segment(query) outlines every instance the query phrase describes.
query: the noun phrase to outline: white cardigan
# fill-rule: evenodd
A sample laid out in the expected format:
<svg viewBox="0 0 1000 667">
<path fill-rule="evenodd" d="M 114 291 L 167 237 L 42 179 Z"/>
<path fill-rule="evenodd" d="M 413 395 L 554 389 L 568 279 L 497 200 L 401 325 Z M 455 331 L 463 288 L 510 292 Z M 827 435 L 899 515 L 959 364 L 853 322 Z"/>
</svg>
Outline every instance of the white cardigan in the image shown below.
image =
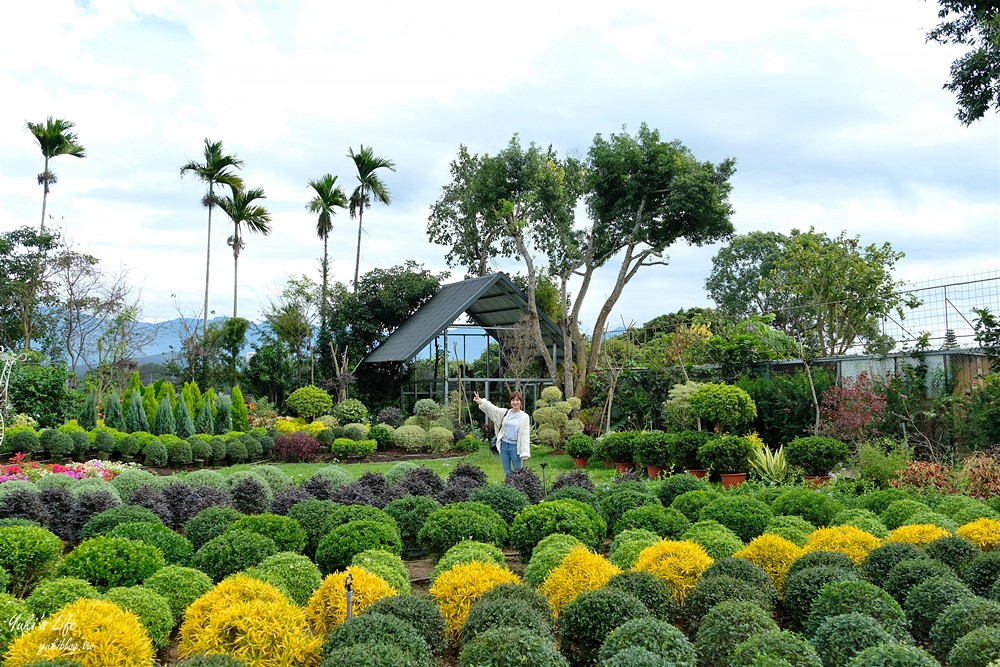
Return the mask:
<svg viewBox="0 0 1000 667">
<path fill-rule="evenodd" d="M 508 410 L 494 405 L 486 399 L 482 399 L 478 404 L 479 407 L 494 424 L 498 437 L 498 443 L 502 436 L 503 430 L 503 422 L 508 414 Z M 524 459 L 530 458 L 530 418 L 525 411 L 524 417 L 520 421 L 517 436 L 517 450 L 519 458 Z"/>
</svg>

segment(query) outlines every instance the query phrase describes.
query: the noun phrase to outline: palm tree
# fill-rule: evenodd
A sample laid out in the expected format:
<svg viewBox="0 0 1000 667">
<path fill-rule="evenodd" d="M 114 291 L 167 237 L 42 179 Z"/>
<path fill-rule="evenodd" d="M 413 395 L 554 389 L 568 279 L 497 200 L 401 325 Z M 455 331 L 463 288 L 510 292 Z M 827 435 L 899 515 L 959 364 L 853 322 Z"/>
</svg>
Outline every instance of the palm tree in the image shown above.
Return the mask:
<svg viewBox="0 0 1000 667">
<path fill-rule="evenodd" d="M 318 236 L 323 240 L 324 246 L 323 250 L 320 313 L 320 338 L 325 339 L 328 326 L 327 306 L 328 274 L 328 238 L 333 229 L 332 217 L 336 214 L 336 208 L 346 208 L 349 203 L 344 192 L 336 183 L 337 177 L 327 173 L 323 177 L 309 181 L 309 185 L 317 195 L 305 206 L 311 213 L 318 214 L 316 230 Z"/>
<path fill-rule="evenodd" d="M 219 199 L 217 203 L 222 211 L 234 222 L 234 234 L 227 239 L 227 244 L 233 248 L 234 264 L 234 284 L 233 319 L 237 318 L 237 287 L 238 261 L 239 255 L 245 244 L 241 234 L 241 226 L 245 226 L 246 231 L 260 233 L 267 236 L 271 230 L 270 226 L 271 220 L 270 213 L 263 207 L 253 202 L 266 198 L 263 189 L 259 188 L 245 190 L 241 187 L 231 186 L 232 196 Z"/>
<path fill-rule="evenodd" d="M 244 162 L 236 156 L 223 154 L 222 141 L 213 142 L 206 137 L 204 144 L 203 162 L 190 161 L 180 168 L 181 178 L 190 172 L 208 185 L 208 191 L 201 201 L 208 209 L 208 232 L 203 320 L 203 334 L 207 336 L 207 325 L 212 216 L 212 208 L 219 203 L 214 193 L 214 185 L 227 185 L 233 188 L 243 188 L 243 181 L 231 170 L 241 168 Z"/>
<path fill-rule="evenodd" d="M 86 157 L 84 147 L 78 143 L 76 134 L 70 130 L 75 126 L 74 122 L 54 118 L 50 115 L 44 124 L 26 121 L 26 128 L 34 136 L 40 147 L 44 160 L 44 168 L 42 173 L 38 174 L 38 183 L 43 186 L 43 201 L 40 230 L 44 234 L 47 197 L 51 184 L 58 182 L 55 174 L 49 170 L 49 160 L 60 155 L 70 155 L 80 158 Z"/>
<path fill-rule="evenodd" d="M 351 219 L 358 218 L 358 231 L 356 261 L 354 276 L 354 288 L 357 289 L 359 274 L 360 252 L 363 213 L 365 209 L 370 207 L 372 195 L 379 202 L 388 206 L 391 202 L 389 190 L 375 171 L 384 167 L 395 172 L 395 162 L 389 159 L 373 155 L 372 148 L 362 145 L 356 154 L 350 148 L 348 155 L 354 162 L 357 170 L 357 177 L 359 184 L 351 194 L 349 208 Z"/>
</svg>

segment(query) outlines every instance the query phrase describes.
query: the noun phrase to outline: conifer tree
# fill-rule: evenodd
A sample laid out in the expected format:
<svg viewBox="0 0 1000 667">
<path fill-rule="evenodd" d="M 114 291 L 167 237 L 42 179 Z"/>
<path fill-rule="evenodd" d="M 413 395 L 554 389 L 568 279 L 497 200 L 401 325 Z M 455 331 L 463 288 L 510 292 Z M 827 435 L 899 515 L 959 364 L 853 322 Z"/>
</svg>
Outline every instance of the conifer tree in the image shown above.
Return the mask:
<svg viewBox="0 0 1000 667">
<path fill-rule="evenodd" d="M 125 430 L 130 433 L 141 431 L 149 431 L 149 422 L 143 407 L 142 398 L 137 389 L 133 389 L 128 406 L 125 412 Z"/>
<path fill-rule="evenodd" d="M 182 390 L 182 394 L 174 409 L 175 433 L 178 437 L 186 439 L 195 434 L 195 427 Z"/>
<path fill-rule="evenodd" d="M 217 397 L 217 409 L 215 417 L 215 429 L 217 433 L 224 434 L 233 430 L 232 415 L 232 403 L 228 396 L 222 394 Z"/>
<path fill-rule="evenodd" d="M 78 417 L 78 424 L 87 431 L 93 430 L 97 425 L 97 400 L 96 396 L 93 392 L 89 392 L 86 397 L 83 407 Z"/>
<path fill-rule="evenodd" d="M 133 371 L 130 378 L 128 386 L 123 394 L 123 414 L 127 413 L 128 407 L 131 400 L 133 390 L 138 391 L 140 398 L 144 390 L 140 375 L 137 371 Z"/>
<path fill-rule="evenodd" d="M 243 395 L 238 385 L 232 388 L 232 400 L 231 417 L 233 430 L 237 431 L 246 432 L 250 430 L 249 419 L 249 412 Z"/>
<path fill-rule="evenodd" d="M 104 418 L 105 426 L 121 431 L 126 431 L 124 416 L 121 403 L 116 392 L 112 391 L 104 398 Z"/>
<path fill-rule="evenodd" d="M 154 384 L 149 384 L 143 393 L 141 400 L 141 404 L 145 412 L 147 424 L 152 425 L 155 423 L 155 417 L 159 402 L 156 397 L 156 390 Z"/>
<path fill-rule="evenodd" d="M 198 434 L 214 435 L 214 422 L 212 410 L 211 396 L 206 392 L 203 398 L 196 423 L 196 430 Z"/>
<path fill-rule="evenodd" d="M 173 435 L 176 430 L 172 407 L 168 396 L 164 395 L 158 405 L 153 426 L 153 431 L 154 435 Z"/>
<path fill-rule="evenodd" d="M 201 406 L 202 398 L 201 393 L 196 382 L 185 382 L 181 392 L 181 397 L 186 401 L 189 413 L 193 421 L 197 422 L 197 416 Z"/>
<path fill-rule="evenodd" d="M 162 400 L 163 396 L 169 398 L 171 403 L 171 409 L 173 409 L 174 404 L 177 400 L 176 390 L 171 382 L 163 381 L 162 383 L 158 383 L 156 394 L 156 398 L 158 402 Z"/>
</svg>

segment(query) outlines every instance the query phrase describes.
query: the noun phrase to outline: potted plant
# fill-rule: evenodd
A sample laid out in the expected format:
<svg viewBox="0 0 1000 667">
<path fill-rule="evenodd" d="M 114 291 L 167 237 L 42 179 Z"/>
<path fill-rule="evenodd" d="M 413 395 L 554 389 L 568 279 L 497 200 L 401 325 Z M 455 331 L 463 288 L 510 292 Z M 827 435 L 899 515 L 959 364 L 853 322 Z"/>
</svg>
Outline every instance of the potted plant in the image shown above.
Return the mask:
<svg viewBox="0 0 1000 667">
<path fill-rule="evenodd" d="M 634 445 L 635 461 L 641 466 L 645 466 L 650 479 L 657 479 L 663 471 L 671 469 L 673 465 L 673 439 L 670 434 L 656 430 L 651 430 L 636 434 Z"/>
<path fill-rule="evenodd" d="M 594 439 L 588 435 L 581 433 L 569 436 L 565 441 L 565 450 L 567 454 L 573 458 L 575 467 L 587 467 L 589 458 L 594 454 Z"/>
<path fill-rule="evenodd" d="M 749 439 L 739 436 L 727 435 L 709 440 L 698 449 L 698 460 L 706 467 L 719 473 L 724 487 L 728 488 L 740 484 L 745 480 L 750 458 L 754 450 L 753 443 Z"/>
<path fill-rule="evenodd" d="M 713 424 L 717 432 L 726 432 L 750 421 L 757 417 L 756 406 L 751 396 L 744 390 L 738 387 L 721 383 L 717 384 L 701 385 L 690 397 L 691 413 L 704 422 Z"/>
<path fill-rule="evenodd" d="M 605 459 L 612 462 L 619 473 L 627 472 L 634 470 L 635 462 L 634 448 L 635 432 L 613 432 L 605 435 L 601 440 L 601 446 Z"/>
<path fill-rule="evenodd" d="M 700 447 L 716 435 L 706 431 L 696 431 L 690 430 L 671 434 L 671 444 L 673 452 L 672 462 L 675 467 L 685 470 L 690 474 L 697 477 L 705 477 L 706 471 L 699 462 L 697 454 Z"/>
<path fill-rule="evenodd" d="M 789 464 L 802 468 L 805 472 L 807 481 L 822 483 L 830 479 L 829 472 L 839 464 L 844 462 L 848 459 L 850 452 L 848 445 L 840 440 L 831 437 L 817 436 L 796 437 L 785 446 L 785 456 Z"/>
</svg>

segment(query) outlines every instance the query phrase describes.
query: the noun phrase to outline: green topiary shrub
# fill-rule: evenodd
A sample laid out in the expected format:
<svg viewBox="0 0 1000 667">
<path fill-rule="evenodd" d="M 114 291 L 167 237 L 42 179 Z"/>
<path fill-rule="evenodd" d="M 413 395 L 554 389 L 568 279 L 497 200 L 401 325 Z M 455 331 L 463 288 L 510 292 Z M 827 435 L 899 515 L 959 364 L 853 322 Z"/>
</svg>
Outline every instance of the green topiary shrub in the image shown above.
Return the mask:
<svg viewBox="0 0 1000 667">
<path fill-rule="evenodd" d="M 788 628 L 797 631 L 804 630 L 806 621 L 813 603 L 824 586 L 831 583 L 845 581 L 857 581 L 861 579 L 854 569 L 849 569 L 833 566 L 815 566 L 790 571 L 785 581 L 782 601 L 783 617 Z"/>
<path fill-rule="evenodd" d="M 889 572 L 881 586 L 899 602 L 903 602 L 913 586 L 931 577 L 952 575 L 950 568 L 937 561 L 925 557 L 914 559 L 907 559 L 896 564 Z"/>
<path fill-rule="evenodd" d="M 309 422 L 324 414 L 328 414 L 333 406 L 333 400 L 329 393 L 313 385 L 306 385 L 292 392 L 286 399 L 286 405 L 298 415 Z"/>
<path fill-rule="evenodd" d="M 25 605 L 31 613 L 40 618 L 44 618 L 58 611 L 64 606 L 81 598 L 98 599 L 102 597 L 100 592 L 85 580 L 74 577 L 61 577 L 40 582 L 25 600 Z"/>
<path fill-rule="evenodd" d="M 614 532 L 616 534 L 628 529 L 644 529 L 649 530 L 666 539 L 677 539 L 691 527 L 691 522 L 678 510 L 657 505 L 648 505 L 642 507 L 631 509 L 625 512 L 615 525 Z"/>
<path fill-rule="evenodd" d="M 982 552 L 975 544 L 960 536 L 952 535 L 935 540 L 923 547 L 926 554 L 932 558 L 946 564 L 957 574 L 963 572 L 967 566 L 973 562 Z"/>
<path fill-rule="evenodd" d="M 874 619 L 895 639 L 908 639 L 908 622 L 902 608 L 886 591 L 867 581 L 846 580 L 827 583 L 821 590 L 812 603 L 806 622 L 806 633 L 811 636 L 815 636 L 820 626 L 830 618 L 852 612 L 864 613 Z"/>
<path fill-rule="evenodd" d="M 746 472 L 749 466 L 749 459 L 754 449 L 752 442 L 747 438 L 731 435 L 725 435 L 720 437 L 709 440 L 699 448 L 697 455 L 699 463 L 705 468 L 717 473 L 725 473 Z"/>
<path fill-rule="evenodd" d="M 355 520 L 332 528 L 320 541 L 316 551 L 315 561 L 321 572 L 325 575 L 344 569 L 350 564 L 355 555 L 370 549 L 383 549 L 400 556 L 402 550 L 402 541 L 395 526 L 381 522 L 365 520 Z"/>
<path fill-rule="evenodd" d="M 542 585 L 550 572 L 559 565 L 568 553 L 578 546 L 583 546 L 581 542 L 573 536 L 560 533 L 554 533 L 544 538 L 536 545 L 529 562 L 524 572 L 523 579 L 524 583 L 537 588 Z"/>
<path fill-rule="evenodd" d="M 81 540 L 106 534 L 116 526 L 124 523 L 145 522 L 163 525 L 162 521 L 155 513 L 144 507 L 136 505 L 122 505 L 104 511 L 92 516 L 83 527 L 81 534 Z"/>
<path fill-rule="evenodd" d="M 336 657 L 337 652 L 351 647 L 368 645 L 368 653 L 372 652 L 375 645 L 391 645 L 401 650 L 407 661 L 398 664 L 432 667 L 429 648 L 424 640 L 410 624 L 396 617 L 377 613 L 367 612 L 347 620 L 329 632 L 322 648 L 323 664 L 346 664 Z M 372 664 L 369 662 L 363 662 L 359 664 Z"/>
<path fill-rule="evenodd" d="M 762 588 L 748 581 L 727 575 L 716 575 L 707 578 L 703 576 L 691 591 L 686 595 L 681 613 L 684 626 L 691 635 L 695 635 L 707 613 L 718 604 L 730 600 L 752 602 L 768 612 L 773 612 L 775 598 L 772 588 Z"/>
<path fill-rule="evenodd" d="M 162 552 L 158 549 L 145 543 L 127 539 L 98 536 L 84 541 L 66 556 L 58 568 L 58 575 L 63 576 L 76 577 L 86 580 L 102 591 L 115 587 L 136 585 L 165 565 L 165 561 Z"/>
<path fill-rule="evenodd" d="M 604 460 L 613 461 L 617 463 L 631 463 L 635 462 L 635 452 L 634 445 L 636 437 L 639 433 L 630 431 L 607 433 L 599 439 L 597 447 Z"/>
<path fill-rule="evenodd" d="M 552 620 L 552 611 L 547 598 L 535 589 L 523 584 L 501 584 L 484 593 L 477 602 L 492 602 L 515 601 L 523 602 L 541 614 L 549 624 Z"/>
<path fill-rule="evenodd" d="M 63 544 L 57 536 L 43 527 L 8 526 L 0 529 L 0 567 L 10 576 L 6 589 L 15 596 L 22 597 L 31 591 L 38 581 L 49 574 L 55 568 L 63 550 Z"/>
<path fill-rule="evenodd" d="M 862 564 L 863 575 L 865 579 L 878 585 L 884 584 L 893 567 L 904 560 L 927 558 L 926 553 L 918 547 L 909 543 L 896 542 L 885 544 L 871 551 Z"/>
<path fill-rule="evenodd" d="M 297 553 L 302 553 L 306 545 L 306 533 L 297 521 L 290 517 L 271 514 L 257 514 L 241 517 L 226 527 L 223 534 L 235 531 L 246 531 L 259 534 L 269 538 L 273 541 L 278 551 L 287 551 Z"/>
<path fill-rule="evenodd" d="M 25 428 L 17 430 L 11 428 L 6 431 L 4 440 L 5 448 L 12 452 L 34 453 L 42 451 L 42 444 L 38 436 L 35 431 L 29 428 Z"/>
<path fill-rule="evenodd" d="M 490 484 L 474 489 L 469 499 L 474 502 L 480 502 L 489 506 L 503 518 L 508 525 L 512 523 L 516 515 L 530 504 L 528 496 L 523 492 L 509 485 L 503 484 Z"/>
<path fill-rule="evenodd" d="M 828 523 L 832 526 L 852 526 L 870 533 L 880 538 L 885 538 L 888 534 L 888 530 L 876 514 L 869 510 L 856 508 L 839 511 Z"/>
<path fill-rule="evenodd" d="M 429 447 L 427 431 L 419 426 L 413 425 L 403 425 L 395 430 L 393 434 L 393 443 L 398 447 L 408 452 L 419 452 L 426 451 Z"/>
<path fill-rule="evenodd" d="M 231 531 L 213 538 L 199 548 L 192 559 L 192 565 L 206 574 L 217 583 L 228 576 L 247 568 L 257 565 L 268 557 L 277 553 L 278 549 L 270 538 L 248 531 Z"/>
<path fill-rule="evenodd" d="M 228 526 L 245 515 L 229 507 L 214 506 L 203 510 L 183 524 L 184 534 L 191 542 L 193 547 L 196 551 L 210 540 L 223 534 Z"/>
<path fill-rule="evenodd" d="M 818 628 L 812 642 L 825 667 L 845 667 L 851 659 L 866 649 L 892 642 L 892 638 L 875 619 L 865 614 L 853 612 L 827 618 Z"/>
<path fill-rule="evenodd" d="M 784 660 L 793 667 L 823 667 L 821 660 L 813 647 L 802 637 L 786 630 L 778 630 L 756 634 L 737 645 L 733 656 L 732 667 L 754 667 L 758 665 L 757 658 L 762 657 Z"/>
<path fill-rule="evenodd" d="M 441 504 L 434 499 L 427 496 L 414 496 L 410 495 L 392 501 L 385 505 L 384 511 L 395 519 L 399 529 L 404 549 L 411 550 L 419 549 L 418 535 L 426 520 L 433 512 L 441 508 Z"/>
<path fill-rule="evenodd" d="M 783 515 L 781 516 L 776 516 L 769 522 L 765 528 L 764 533 L 777 535 L 786 539 L 799 546 L 804 546 L 807 541 L 810 534 L 816 530 L 815 526 L 799 516 L 795 515 Z"/>
<path fill-rule="evenodd" d="M 105 599 L 114 603 L 124 610 L 134 613 L 146 630 L 155 650 L 159 650 L 168 645 L 170 633 L 173 629 L 175 619 L 168 602 L 163 596 L 147 588 L 139 586 L 111 588 L 105 595 Z"/>
<path fill-rule="evenodd" d="M 939 667 L 939 663 L 929 654 L 924 650 L 914 646 L 900 643 L 885 643 L 863 650 L 847 663 L 847 667 Z"/>
<path fill-rule="evenodd" d="M 142 522 L 128 522 L 116 526 L 106 533 L 108 537 L 121 538 L 142 542 L 157 549 L 162 553 L 167 564 L 187 565 L 195 552 L 190 541 L 169 528 L 160 523 Z"/>
<path fill-rule="evenodd" d="M 733 531 L 714 520 L 703 520 L 697 522 L 681 536 L 683 540 L 695 542 L 704 548 L 708 555 L 715 559 L 730 557 L 738 550 L 742 549 L 746 546 Z"/>
<path fill-rule="evenodd" d="M 564 444 L 564 448 L 567 455 L 576 458 L 588 459 L 593 455 L 595 445 L 594 438 L 589 435 L 582 433 L 567 436 Z"/>
<path fill-rule="evenodd" d="M 377 613 L 395 617 L 410 624 L 428 645 L 433 655 L 438 656 L 442 655 L 447 645 L 445 637 L 445 620 L 431 598 L 426 596 L 419 596 L 398 595 L 380 599 L 365 609 L 363 613 Z"/>
<path fill-rule="evenodd" d="M 376 442 L 378 448 L 383 449 L 392 446 L 394 429 L 390 426 L 385 424 L 376 424 L 371 426 L 368 433 L 368 437 Z"/>
<path fill-rule="evenodd" d="M 951 605 L 960 600 L 974 596 L 970 589 L 953 575 L 943 577 L 932 577 L 914 586 L 908 594 L 903 607 L 910 625 L 911 634 L 922 645 L 928 645 L 931 628 L 941 614 Z"/>
<path fill-rule="evenodd" d="M 821 476 L 829 473 L 839 464 L 846 462 L 850 455 L 850 450 L 847 444 L 835 438 L 820 436 L 796 437 L 784 447 L 784 454 L 789 464 L 804 469 L 807 475 Z"/>
<path fill-rule="evenodd" d="M 36 619 L 24 601 L 0 591 L 0 656 L 6 654 L 9 645 L 15 638 L 35 625 Z"/>
<path fill-rule="evenodd" d="M 657 491 L 657 495 L 664 506 L 670 506 L 676 498 L 685 493 L 692 491 L 709 491 L 710 487 L 704 480 L 685 473 L 672 475 L 663 478 Z"/>
<path fill-rule="evenodd" d="M 521 627 L 553 642 L 551 616 L 540 612 L 528 603 L 520 600 L 495 600 L 493 601 L 478 601 L 472 606 L 462 627 L 460 643 L 464 645 L 480 634 L 493 628 L 500 627 L 508 629 Z"/>
<path fill-rule="evenodd" d="M 759 500 L 734 496 L 723 496 L 714 500 L 700 511 L 700 520 L 710 519 L 716 521 L 729 528 L 744 542 L 749 542 L 762 533 L 774 517 L 770 508 Z"/>
<path fill-rule="evenodd" d="M 213 582 L 205 573 L 193 568 L 174 565 L 167 565 L 145 579 L 142 586 L 159 594 L 166 599 L 175 619 L 179 619 L 186 609 L 197 599 L 209 591 L 213 586 Z"/>
<path fill-rule="evenodd" d="M 647 616 L 630 620 L 612 630 L 605 639 L 598 652 L 599 664 L 604 664 L 626 649 L 633 647 L 643 648 L 658 656 L 667 664 L 679 667 L 695 667 L 697 658 L 695 649 L 682 632 L 668 622 L 663 620 Z"/>
<path fill-rule="evenodd" d="M 599 649 L 610 632 L 628 621 L 648 616 L 650 611 L 635 597 L 619 590 L 606 588 L 596 590 L 582 593 L 562 608 L 558 623 L 561 649 L 573 665 L 593 665 L 596 661 Z"/>
<path fill-rule="evenodd" d="M 993 660 L 1000 659 L 1000 625 L 995 624 L 982 627 L 970 632 L 958 640 L 948 655 L 947 662 L 948 667 L 987 667 Z"/>
<path fill-rule="evenodd" d="M 319 588 L 322 578 L 320 570 L 309 558 L 298 553 L 285 551 L 277 553 L 264 559 L 260 564 L 243 571 L 245 575 L 271 583 L 287 594 L 296 604 L 303 607 L 307 605 L 312 594 Z"/>
<path fill-rule="evenodd" d="M 520 628 L 496 628 L 482 633 L 465 645 L 458 658 L 458 667 L 478 667 L 484 665 L 494 665 L 499 666 L 530 665 L 534 667 L 568 667 L 569 663 L 556 649 L 555 645 L 549 640 L 541 637 L 536 633 Z"/>
<path fill-rule="evenodd" d="M 330 448 L 331 453 L 338 459 L 342 459 L 363 458 L 368 456 L 377 449 L 377 442 L 374 440 L 356 440 L 346 437 L 335 439 Z"/>
<path fill-rule="evenodd" d="M 691 416 L 718 426 L 723 430 L 730 430 L 753 420 L 757 415 L 756 405 L 748 393 L 739 387 L 722 383 L 710 383 L 699 386 L 689 397 Z"/>
<path fill-rule="evenodd" d="M 424 550 L 433 554 L 442 554 L 463 539 L 468 539 L 493 544 L 499 547 L 503 545 L 507 536 L 506 522 L 489 507 L 481 503 L 463 503 L 449 505 L 436 510 L 429 515 L 418 533 L 418 542 Z"/>
<path fill-rule="evenodd" d="M 333 409 L 333 415 L 340 424 L 361 423 L 366 425 L 369 421 L 369 413 L 367 409 L 361 401 L 354 399 L 347 399 L 337 404 Z"/>
<path fill-rule="evenodd" d="M 649 572 L 634 570 L 627 570 L 612 576 L 604 586 L 622 591 L 638 598 L 647 608 L 652 615 L 663 620 L 673 622 L 680 617 L 678 604 L 672 595 L 672 590 L 666 582 Z"/>
<path fill-rule="evenodd" d="M 932 652 L 939 660 L 945 661 L 957 641 L 973 630 L 993 624 L 1000 618 L 1000 604 L 996 601 L 974 596 L 964 598 L 947 607 L 939 616 L 931 628 L 929 635 L 930 640 L 929 645 Z"/>
<path fill-rule="evenodd" d="M 601 513 L 607 523 L 607 527 L 613 527 L 617 522 L 628 510 L 651 505 L 661 505 L 658 499 L 641 487 L 637 488 L 623 484 L 615 484 L 600 495 Z"/>
<path fill-rule="evenodd" d="M 546 501 L 525 508 L 516 516 L 511 528 L 510 541 L 512 547 L 520 552 L 523 560 L 528 560 L 534 548 L 542 538 L 554 533 L 562 533 L 572 535 L 594 550 L 603 542 L 607 527 L 603 520 L 591 506 L 569 499 Z"/>
<path fill-rule="evenodd" d="M 706 614 L 699 627 L 695 641 L 699 667 L 729 667 L 737 646 L 754 635 L 778 630 L 778 626 L 767 612 L 754 603 L 742 601 L 727 601 L 716 605 Z"/>
<path fill-rule="evenodd" d="M 144 458 L 144 465 L 151 467 L 163 467 L 167 465 L 168 461 L 168 452 L 166 447 L 159 439 L 154 439 L 146 444 L 142 450 Z"/>
<path fill-rule="evenodd" d="M 920 513 L 930 511 L 930 508 L 925 504 L 915 500 L 908 498 L 894 501 L 880 514 L 880 518 L 887 529 L 891 531 L 907 523 L 910 518 Z"/>
<path fill-rule="evenodd" d="M 823 566 L 827 566 L 851 571 L 860 575 L 860 568 L 850 557 L 843 553 L 820 550 L 816 550 L 807 553 L 796 560 L 788 569 L 788 576 L 801 569 Z"/>
<path fill-rule="evenodd" d="M 439 575 L 449 570 L 456 565 L 465 563 L 478 562 L 491 562 L 506 568 L 506 561 L 503 551 L 494 545 L 472 540 L 462 540 L 447 550 L 435 566 L 430 576 L 431 582 L 435 581 Z"/>
<path fill-rule="evenodd" d="M 830 525 L 835 515 L 843 509 L 842 505 L 828 495 L 811 489 L 801 488 L 791 488 L 781 493 L 771 505 L 772 511 L 778 515 L 797 515 L 816 526 L 823 526 Z"/>
<path fill-rule="evenodd" d="M 1000 578 L 1000 550 L 987 552 L 978 556 L 970 563 L 966 567 L 962 575 L 962 579 L 976 594 L 984 597 L 989 595 L 992 588 Z"/>
<path fill-rule="evenodd" d="M 384 580 L 400 594 L 409 594 L 411 590 L 408 570 L 399 555 L 380 549 L 362 551 L 353 557 L 351 565 L 361 567 Z"/>
</svg>

